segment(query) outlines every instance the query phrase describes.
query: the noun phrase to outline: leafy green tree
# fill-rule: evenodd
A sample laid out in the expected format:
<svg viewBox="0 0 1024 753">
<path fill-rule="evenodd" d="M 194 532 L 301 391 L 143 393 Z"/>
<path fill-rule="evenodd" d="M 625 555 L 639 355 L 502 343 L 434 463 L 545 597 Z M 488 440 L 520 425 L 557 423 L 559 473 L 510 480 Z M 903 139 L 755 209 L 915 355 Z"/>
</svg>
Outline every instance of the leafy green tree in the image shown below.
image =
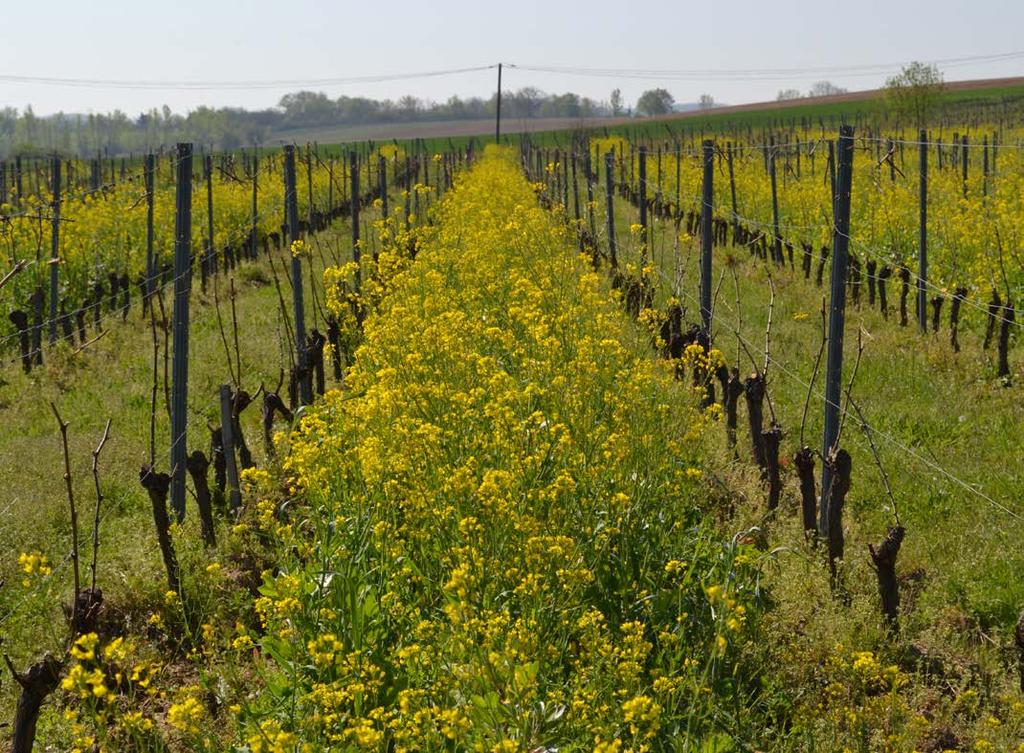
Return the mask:
<svg viewBox="0 0 1024 753">
<path fill-rule="evenodd" d="M 901 116 L 908 118 L 919 128 L 923 128 L 927 123 L 928 117 L 940 99 L 944 86 L 943 75 L 937 66 L 915 61 L 904 67 L 900 74 L 888 79 L 885 86 L 886 98 L 892 109 Z"/>
<path fill-rule="evenodd" d="M 636 109 L 639 114 L 648 116 L 663 115 L 670 112 L 674 104 L 674 98 L 668 91 L 662 88 L 657 88 L 643 92 L 637 102 Z"/>
</svg>

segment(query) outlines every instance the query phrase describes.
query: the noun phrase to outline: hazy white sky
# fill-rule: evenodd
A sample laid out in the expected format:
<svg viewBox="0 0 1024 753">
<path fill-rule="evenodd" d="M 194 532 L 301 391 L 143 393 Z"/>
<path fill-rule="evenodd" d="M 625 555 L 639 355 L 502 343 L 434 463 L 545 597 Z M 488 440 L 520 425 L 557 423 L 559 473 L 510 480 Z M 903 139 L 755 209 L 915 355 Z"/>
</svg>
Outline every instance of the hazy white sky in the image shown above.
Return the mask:
<svg viewBox="0 0 1024 753">
<path fill-rule="evenodd" d="M 845 69 L 818 76 L 814 72 L 746 75 L 725 80 L 660 80 L 506 70 L 503 89 L 532 85 L 549 92 L 570 90 L 602 100 L 618 85 L 629 103 L 644 89 L 663 85 L 680 101 L 694 101 L 704 92 L 725 103 L 772 99 L 780 88 L 806 89 L 819 77 L 853 90 L 882 84 L 886 72 L 857 73 L 856 66 L 989 55 L 1024 50 L 1024 0 L 862 0 L 856 3 L 740 0 L 647 0 L 643 2 L 520 0 L 487 4 L 476 0 L 391 0 L 387 2 L 290 0 L 171 0 L 154 4 L 143 0 L 38 0 L 5 3 L 0 52 L 0 75 L 152 81 L 254 81 L 338 78 L 480 66 L 502 61 L 527 65 L 617 69 Z M 281 95 L 300 86 L 236 90 L 124 89 L 0 82 L 0 106 L 33 106 L 37 113 L 125 110 L 129 115 L 166 104 L 179 113 L 199 105 L 259 107 L 275 106 Z M 442 101 L 452 94 L 488 96 L 495 88 L 495 73 L 489 70 L 427 79 L 308 87 L 335 96 L 342 94 L 397 98 L 405 94 Z M 1006 61 L 943 66 L 947 80 L 1024 75 L 1024 56 Z"/>
</svg>

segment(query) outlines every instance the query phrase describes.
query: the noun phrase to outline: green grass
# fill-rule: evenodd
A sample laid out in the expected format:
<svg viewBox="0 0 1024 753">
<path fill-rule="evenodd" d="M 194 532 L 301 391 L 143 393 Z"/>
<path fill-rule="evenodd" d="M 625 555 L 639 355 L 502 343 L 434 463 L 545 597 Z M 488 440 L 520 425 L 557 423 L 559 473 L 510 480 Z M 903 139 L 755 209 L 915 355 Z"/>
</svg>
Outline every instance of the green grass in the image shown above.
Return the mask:
<svg viewBox="0 0 1024 753">
<path fill-rule="evenodd" d="M 110 437 L 99 460 L 103 504 L 97 580 L 108 606 L 130 630 L 142 630 L 149 611 L 162 600 L 167 583 L 157 544 L 149 499 L 139 483 L 139 468 L 149 462 L 150 405 L 152 384 L 152 337 L 149 319 L 143 320 L 137 301 L 126 323 L 110 316 L 106 335 L 76 356 L 67 346 L 44 351 L 45 365 L 26 376 L 15 364 L 6 366 L 0 376 L 0 404 L 5 428 L 0 439 L 0 550 L 0 635 L 3 649 L 20 669 L 45 650 L 61 655 L 67 639 L 60 605 L 69 601 L 72 583 L 69 555 L 71 534 L 58 426 L 49 406 L 52 400 L 67 422 L 74 491 L 78 510 L 83 581 L 87 586 L 95 499 L 90 458 L 110 418 Z M 245 262 L 218 282 L 221 318 L 228 343 L 233 343 L 228 276 L 235 280 L 242 387 L 253 395 L 262 383 L 274 390 L 281 369 L 288 369 L 286 338 L 270 265 L 262 254 L 259 262 Z M 209 426 L 219 424 L 218 388 L 231 381 L 211 282 L 204 296 L 195 274 L 191 304 L 188 447 L 211 456 Z M 310 297 L 311 272 L 322 304 L 322 260 L 350 259 L 349 225 L 339 221 L 329 230 L 311 239 L 312 256 L 302 265 L 308 328 L 326 329 L 322 314 L 315 314 Z M 163 341 L 161 333 L 156 421 L 156 468 L 168 472 L 169 424 L 163 389 Z M 259 399 L 242 414 L 243 431 L 258 466 L 266 464 Z M 50 579 L 30 575 L 27 589 L 17 563 L 19 552 L 43 551 L 55 568 Z M 178 543 L 187 550 L 199 542 L 197 507 L 189 495 L 184 532 Z M 7 681 L 0 686 L 0 719 L 12 720 L 17 686 Z M 38 739 L 49 742 L 62 726 L 48 704 Z M 278 276 L 285 273 L 290 257 L 286 251 L 272 252 Z M 290 283 L 282 275 L 279 286 L 292 317 Z M 172 297 L 167 290 L 164 297 L 169 317 Z M 287 379 L 281 397 L 287 402 Z"/>
<path fill-rule="evenodd" d="M 1024 604 L 1024 548 L 1024 478 L 1018 461 L 1024 436 L 1024 357 L 1017 337 L 1011 344 L 1011 386 L 996 378 L 995 347 L 982 349 L 986 312 L 965 304 L 961 317 L 961 353 L 954 353 L 949 343 L 947 300 L 939 333 L 918 334 L 910 296 L 910 327 L 899 327 L 896 286 L 890 285 L 890 315 L 886 321 L 876 307 L 868 307 L 866 281 L 857 305 L 848 297 L 845 344 L 844 391 L 857 357 L 858 331 L 865 348 L 851 395 L 869 422 L 907 534 L 898 561 L 903 603 L 900 635 L 891 641 L 880 624 L 877 585 L 866 547 L 880 544 L 895 519 L 878 469 L 856 414 L 847 418 L 842 443 L 853 457 L 853 483 L 844 515 L 846 542 L 845 580 L 851 603 L 847 608 L 832 597 L 823 552 L 807 546 L 800 521 L 798 484 L 791 458 L 800 445 L 801 418 L 821 337 L 821 307 L 825 289 L 803 278 L 798 254 L 796 271 L 760 261 L 743 248 L 714 249 L 715 308 L 714 343 L 745 376 L 756 368 L 749 354 L 737 344 L 737 330 L 762 368 L 770 293 L 768 274 L 775 285 L 768 390 L 782 430 L 783 503 L 775 515 L 766 514 L 767 492 L 754 465 L 743 397 L 739 401 L 738 457 L 725 446 L 723 431 L 709 451 L 708 470 L 735 494 L 731 529 L 761 526 L 773 554 L 767 577 L 777 605 L 766 621 L 770 644 L 762 649 L 768 676 L 807 686 L 816 682 L 815 663 L 828 661 L 836 644 L 877 652 L 897 663 L 921 652 L 943 664 L 944 676 L 916 680 L 907 692 L 916 708 L 924 705 L 945 682 L 957 694 L 970 687 L 980 692 L 983 705 L 999 718 L 1003 698 L 1012 697 L 1017 680 L 1012 662 L 1013 627 Z M 674 293 L 687 310 L 686 321 L 699 320 L 699 239 L 675 246 L 673 221 L 652 221 L 652 257 L 662 274 L 655 297 L 659 307 Z M 615 205 L 620 260 L 638 262 L 637 243 L 628 230 L 638 211 L 617 197 Z M 976 735 L 974 716 L 957 712 L 950 703 L 935 710 L 928 729 L 948 727 L 966 741 Z M 813 388 L 804 439 L 812 449 L 822 447 L 823 372 Z M 597 228 L 606 228 L 603 200 L 598 202 Z M 682 283 L 673 291 L 674 269 L 679 269 Z"/>
</svg>

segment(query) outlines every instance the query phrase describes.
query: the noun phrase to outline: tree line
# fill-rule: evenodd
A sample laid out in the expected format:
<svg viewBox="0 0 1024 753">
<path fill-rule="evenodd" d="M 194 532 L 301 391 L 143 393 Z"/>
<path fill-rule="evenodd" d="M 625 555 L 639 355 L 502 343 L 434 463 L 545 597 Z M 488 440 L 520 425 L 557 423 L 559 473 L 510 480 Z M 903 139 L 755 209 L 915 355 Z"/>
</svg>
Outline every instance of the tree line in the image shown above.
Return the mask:
<svg viewBox="0 0 1024 753">
<path fill-rule="evenodd" d="M 316 127 L 495 118 L 497 106 L 496 93 L 487 98 L 452 96 L 440 103 L 407 95 L 396 100 L 343 96 L 332 98 L 322 92 L 300 91 L 284 95 L 276 107 L 254 110 L 226 107 L 216 108 L 201 106 L 185 114 L 174 113 L 167 105 L 144 112 L 133 118 L 119 109 L 106 113 L 36 115 L 30 105 L 21 110 L 11 107 L 0 108 L 0 158 L 18 154 L 58 152 L 87 156 L 99 153 L 111 155 L 140 152 L 183 140 L 229 150 L 288 137 L 288 131 Z M 612 104 L 573 93 L 545 93 L 531 86 L 502 94 L 502 119 L 559 118 L 590 118 L 612 116 Z"/>
</svg>

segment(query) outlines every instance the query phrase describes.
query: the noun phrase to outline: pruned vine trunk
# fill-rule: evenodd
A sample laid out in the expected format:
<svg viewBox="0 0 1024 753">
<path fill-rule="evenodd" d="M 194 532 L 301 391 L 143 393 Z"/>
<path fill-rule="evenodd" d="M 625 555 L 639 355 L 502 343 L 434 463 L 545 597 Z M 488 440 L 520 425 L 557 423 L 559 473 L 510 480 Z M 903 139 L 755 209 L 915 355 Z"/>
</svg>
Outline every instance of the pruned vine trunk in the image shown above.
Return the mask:
<svg viewBox="0 0 1024 753">
<path fill-rule="evenodd" d="M 775 510 L 778 506 L 782 486 L 779 462 L 779 451 L 782 434 L 781 428 L 777 424 L 773 423 L 770 428 L 762 433 L 762 440 L 765 453 L 765 457 L 768 480 L 768 493 L 767 506 L 770 511 Z"/>
<path fill-rule="evenodd" d="M 961 286 L 956 288 L 952 300 L 950 314 L 950 342 L 954 352 L 960 352 L 960 345 L 958 339 L 958 335 L 959 321 L 961 306 L 968 292 L 967 288 Z"/>
<path fill-rule="evenodd" d="M 817 503 L 816 484 L 814 474 L 815 465 L 814 454 L 810 448 L 805 446 L 795 454 L 794 461 L 800 485 L 802 518 L 805 534 L 815 535 L 817 531 Z"/>
<path fill-rule="evenodd" d="M 765 386 L 763 378 L 758 374 L 754 374 L 744 382 L 744 395 L 747 406 L 753 453 L 755 461 L 763 473 L 767 470 L 767 463 L 765 453 L 763 434 L 763 402 L 765 394 Z"/>
<path fill-rule="evenodd" d="M 1010 328 L 1015 322 L 1015 308 L 1012 301 L 1008 300 L 1006 304 L 1002 309 L 1002 315 L 1000 323 L 1000 328 L 998 344 L 998 375 L 1001 377 L 1009 377 L 1010 371 L 1008 356 L 1010 333 Z"/>
<path fill-rule="evenodd" d="M 885 266 L 879 271 L 877 283 L 880 308 L 881 312 L 884 318 L 888 319 L 888 307 L 886 283 L 892 272 L 891 267 Z"/>
<path fill-rule="evenodd" d="M 21 688 L 21 693 L 18 699 L 12 731 L 11 753 L 31 753 L 34 744 L 38 719 L 43 702 L 58 686 L 63 669 L 63 663 L 47 652 L 40 660 L 33 664 L 23 673 L 16 672 L 8 659 L 8 666 L 15 680 Z"/>
<path fill-rule="evenodd" d="M 216 547 L 216 540 L 214 522 L 212 510 L 212 500 L 208 480 L 208 470 L 210 463 L 201 450 L 196 450 L 187 457 L 187 469 L 193 482 L 201 526 L 201 532 L 205 545 L 209 547 Z"/>
<path fill-rule="evenodd" d="M 904 264 L 899 268 L 898 275 L 901 283 L 899 303 L 900 311 L 900 326 L 908 326 L 908 318 L 907 301 L 910 289 L 910 271 Z"/>
<path fill-rule="evenodd" d="M 886 537 L 876 550 L 872 545 L 868 545 L 869 550 L 876 574 L 881 602 L 881 612 L 886 623 L 895 631 L 898 627 L 898 620 L 900 600 L 896 572 L 896 562 L 905 533 L 905 529 L 901 526 L 889 527 Z"/>
<path fill-rule="evenodd" d="M 274 392 L 264 392 L 262 411 L 262 426 L 265 445 L 268 456 L 275 457 L 275 452 L 273 441 L 273 426 L 275 414 L 280 414 L 287 422 L 292 423 L 293 415 L 278 394 Z"/>
<path fill-rule="evenodd" d="M 180 585 L 179 570 L 173 543 L 170 534 L 170 522 L 166 503 L 171 479 L 168 474 L 156 472 L 153 467 L 148 465 L 142 467 L 140 474 L 140 481 L 150 497 L 157 536 L 168 579 L 168 585 L 170 590 L 178 592 Z"/>
<path fill-rule="evenodd" d="M 225 508 L 226 468 L 223 441 L 223 432 L 221 426 L 211 428 L 211 452 L 214 469 L 214 503 L 222 513 Z"/>
<path fill-rule="evenodd" d="M 986 331 L 983 346 L 984 349 L 989 349 L 995 330 L 995 325 L 998 314 L 1002 306 L 1001 299 L 997 291 L 993 290 L 991 299 L 987 307 L 987 318 Z"/>
<path fill-rule="evenodd" d="M 944 297 L 940 295 L 936 295 L 930 301 L 932 308 L 932 329 L 933 333 L 937 333 L 939 328 L 941 316 L 941 309 L 944 301 Z"/>
<path fill-rule="evenodd" d="M 32 361 L 30 335 L 28 325 L 28 316 L 24 311 L 18 310 L 10 311 L 9 318 L 17 330 L 23 370 L 27 373 L 31 372 L 32 366 Z"/>
<path fill-rule="evenodd" d="M 827 461 L 831 471 L 831 486 L 828 496 L 828 550 L 831 574 L 835 585 L 838 570 L 838 564 L 844 557 L 844 540 L 842 516 L 845 500 L 851 484 L 852 461 L 848 452 L 841 448 L 831 453 Z"/>
</svg>

